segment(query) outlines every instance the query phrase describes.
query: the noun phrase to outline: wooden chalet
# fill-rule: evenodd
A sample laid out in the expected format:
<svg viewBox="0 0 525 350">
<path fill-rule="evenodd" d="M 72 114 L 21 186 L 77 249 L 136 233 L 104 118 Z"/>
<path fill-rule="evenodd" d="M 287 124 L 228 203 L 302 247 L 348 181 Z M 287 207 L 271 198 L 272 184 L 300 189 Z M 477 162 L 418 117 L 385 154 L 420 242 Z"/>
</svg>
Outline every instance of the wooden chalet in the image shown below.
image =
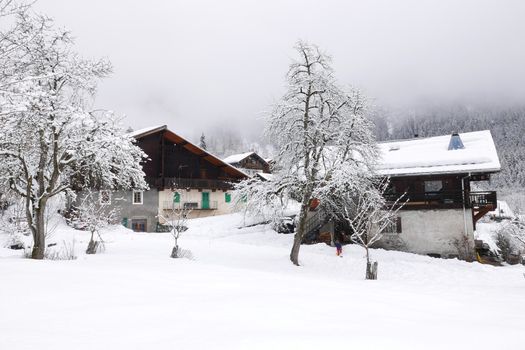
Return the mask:
<svg viewBox="0 0 525 350">
<path fill-rule="evenodd" d="M 136 144 L 147 154 L 148 160 L 144 162 L 143 167 L 147 182 L 150 187 L 149 191 L 133 191 L 129 193 L 123 193 L 124 197 L 130 199 L 124 204 L 120 204 L 123 217 L 123 224 L 137 231 L 155 231 L 165 223 L 163 218 L 167 217 L 174 209 L 181 208 L 192 209 L 189 217 L 197 217 L 224 214 L 231 211 L 232 200 L 230 192 L 233 188 L 233 184 L 249 177 L 245 173 L 195 145 L 167 128 L 163 125 L 139 130 L 129 134 L 136 139 Z"/>
<path fill-rule="evenodd" d="M 232 188 L 232 182 L 237 182 L 248 177 L 245 173 L 218 158 L 169 130 L 166 125 L 137 131 L 130 134 L 137 140 L 137 144 L 147 154 L 149 159 L 143 166 L 147 181 L 150 186 L 161 190 L 174 187 L 181 188 L 222 190 L 228 190 Z"/>
<path fill-rule="evenodd" d="M 463 259 L 471 259 L 474 254 L 474 240 L 476 224 L 484 215 L 497 207 L 497 195 L 495 191 L 478 190 L 478 188 L 487 188 L 492 174 L 499 172 L 501 167 L 494 143 L 490 131 L 482 131 L 425 138 L 420 138 L 379 143 L 381 158 L 377 169 L 378 175 L 390 178 L 390 186 L 385 196 L 388 203 L 393 204 L 401 196 L 407 201 L 398 213 L 396 222 L 385 230 L 383 239 L 375 246 L 384 248 L 445 257 L 459 257 Z M 312 214 L 307 225 L 311 237 L 330 229 L 333 237 L 334 226 L 328 227 L 321 214 Z"/>
<path fill-rule="evenodd" d="M 229 164 L 235 167 L 252 176 L 258 173 L 270 173 L 270 164 L 264 159 L 254 152 L 246 152 L 248 153 L 237 154 L 229 156 L 223 159 L 224 162 Z"/>
</svg>

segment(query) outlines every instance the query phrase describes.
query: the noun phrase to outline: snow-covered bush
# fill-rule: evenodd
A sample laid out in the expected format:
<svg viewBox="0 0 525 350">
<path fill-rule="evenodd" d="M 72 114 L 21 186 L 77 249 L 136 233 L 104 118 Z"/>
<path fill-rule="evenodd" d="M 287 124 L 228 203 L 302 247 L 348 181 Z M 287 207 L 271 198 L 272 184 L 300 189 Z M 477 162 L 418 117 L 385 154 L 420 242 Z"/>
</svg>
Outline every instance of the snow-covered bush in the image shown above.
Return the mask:
<svg viewBox="0 0 525 350">
<path fill-rule="evenodd" d="M 75 248 L 76 240 L 74 239 L 70 241 L 63 241 L 59 244 L 49 246 L 45 253 L 45 259 L 50 260 L 73 260 L 77 259 Z"/>
<path fill-rule="evenodd" d="M 6 234 L 8 237 L 4 244 L 5 248 L 22 249 L 28 245 L 28 236 L 30 233 L 27 223 L 23 203 L 20 198 L 15 195 L 10 191 L 8 191 L 2 195 L 5 204 L 0 213 L 0 233 Z"/>
<path fill-rule="evenodd" d="M 523 255 L 525 254 L 525 223 L 518 219 L 503 222 L 500 229 L 495 233 L 495 242 L 498 248 L 500 258 L 506 262 L 513 264 L 520 263 Z"/>
<path fill-rule="evenodd" d="M 257 223 L 270 223 L 274 227 L 279 226 L 283 218 L 291 214 L 296 214 L 295 212 L 289 213 L 289 206 L 293 206 L 289 193 L 290 189 L 283 180 L 276 178 L 277 174 L 268 180 L 263 180 L 256 177 L 247 179 L 235 185 L 235 189 L 233 197 L 234 201 L 234 209 L 242 213 L 244 218 L 244 225 L 253 224 L 252 220 Z M 247 224 L 247 218 L 252 219 Z"/>
</svg>

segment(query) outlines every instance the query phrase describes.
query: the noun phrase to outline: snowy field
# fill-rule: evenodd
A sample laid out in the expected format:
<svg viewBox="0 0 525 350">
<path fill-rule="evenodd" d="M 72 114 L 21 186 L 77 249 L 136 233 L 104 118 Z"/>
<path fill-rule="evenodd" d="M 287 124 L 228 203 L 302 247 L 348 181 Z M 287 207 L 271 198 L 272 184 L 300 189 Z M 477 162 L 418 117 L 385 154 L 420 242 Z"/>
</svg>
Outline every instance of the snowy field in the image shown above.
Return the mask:
<svg viewBox="0 0 525 350">
<path fill-rule="evenodd" d="M 302 247 L 300 258 L 303 266 L 295 268 L 288 259 L 292 235 L 279 235 L 263 226 L 238 229 L 242 219 L 237 215 L 191 220 L 191 227 L 180 240 L 181 247 L 192 251 L 193 259 L 170 259 L 172 241 L 169 233 L 139 234 L 118 227 L 106 235 L 106 253 L 89 256 L 82 253 L 87 244 L 88 234 L 61 227 L 53 239 L 59 240 L 75 236 L 78 259 L 71 261 L 35 261 L 20 258 L 21 252 L 0 248 L 0 349 L 331 349 L 523 349 L 525 345 L 525 268 L 521 266 L 498 267 L 380 250 L 372 251 L 373 257 L 379 261 L 379 281 L 364 281 L 364 254 L 357 246 L 345 246 L 343 259 L 335 256 L 335 249 L 322 244 Z"/>
</svg>

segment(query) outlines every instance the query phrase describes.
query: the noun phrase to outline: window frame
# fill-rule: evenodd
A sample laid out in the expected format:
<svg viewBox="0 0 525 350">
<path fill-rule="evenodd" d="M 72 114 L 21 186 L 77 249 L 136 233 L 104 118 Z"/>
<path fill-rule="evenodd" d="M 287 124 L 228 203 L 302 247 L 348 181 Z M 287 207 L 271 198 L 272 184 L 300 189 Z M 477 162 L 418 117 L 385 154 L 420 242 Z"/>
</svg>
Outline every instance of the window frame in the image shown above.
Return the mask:
<svg viewBox="0 0 525 350">
<path fill-rule="evenodd" d="M 102 205 L 110 205 L 111 203 L 111 191 L 109 190 L 100 190 L 99 193 L 99 204 Z M 105 200 L 105 196 L 107 195 L 107 200 Z"/>
<path fill-rule="evenodd" d="M 435 180 L 425 180 L 424 183 L 424 192 L 427 193 L 437 193 L 443 191 L 444 184 L 443 180 L 439 179 Z M 433 188 L 438 184 L 438 183 L 440 184 L 440 188 L 438 189 Z"/>
<path fill-rule="evenodd" d="M 402 233 L 402 223 L 401 216 L 396 215 L 394 219 L 383 230 L 381 233 L 383 234 L 390 235 L 397 235 Z"/>
<path fill-rule="evenodd" d="M 132 204 L 135 205 L 143 205 L 144 203 L 144 191 L 140 190 L 133 190 L 132 193 Z M 136 193 L 140 193 L 140 202 L 136 202 L 135 199 L 135 194 L 138 194 Z"/>
</svg>

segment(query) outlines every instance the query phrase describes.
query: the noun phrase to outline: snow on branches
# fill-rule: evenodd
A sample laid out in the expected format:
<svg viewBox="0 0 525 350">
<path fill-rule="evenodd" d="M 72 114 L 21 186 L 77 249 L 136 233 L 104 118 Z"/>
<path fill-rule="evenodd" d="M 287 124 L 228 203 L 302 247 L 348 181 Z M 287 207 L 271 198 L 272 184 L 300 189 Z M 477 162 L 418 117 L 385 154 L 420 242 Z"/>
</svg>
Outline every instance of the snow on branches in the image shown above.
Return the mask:
<svg viewBox="0 0 525 350">
<path fill-rule="evenodd" d="M 365 249 L 367 265 L 366 274 L 366 279 L 377 279 L 377 262 L 370 262 L 369 248 L 381 239 L 385 230 L 388 227 L 396 224 L 396 214 L 407 201 L 403 202 L 404 195 L 400 196 L 394 203 L 388 204 L 384 197 L 389 185 L 389 179 L 384 179 L 377 184 L 372 184 L 358 192 L 349 193 L 345 196 L 344 211 L 343 217 L 352 231 L 351 236 L 351 240 L 358 245 Z"/>
<path fill-rule="evenodd" d="M 0 76 L 0 181 L 26 200 L 26 216 L 34 239 L 33 258 L 44 258 L 44 239 L 43 218 L 47 202 L 50 198 L 60 193 L 87 187 L 112 188 L 145 188 L 146 184 L 140 164 L 145 155 L 126 134 L 113 113 L 102 111 L 91 111 L 90 107 L 99 79 L 106 77 L 111 71 L 111 64 L 105 60 L 92 61 L 81 58 L 73 50 L 73 42 L 69 32 L 55 29 L 51 20 L 45 17 L 31 15 L 25 12 L 20 12 L 12 29 L 0 33 L 0 64 L 5 67 Z"/>
<path fill-rule="evenodd" d="M 331 65 L 331 59 L 316 46 L 300 42 L 295 46 L 299 56 L 298 60 L 292 63 L 287 75 L 288 90 L 274 108 L 268 119 L 266 135 L 273 140 L 280 151 L 276 159 L 276 178 L 282 180 L 293 196 L 299 200 L 301 207 L 298 226 L 290 258 L 293 263 L 298 265 L 298 253 L 305 230 L 309 205 L 313 198 L 319 199 L 322 203 L 329 200 L 334 191 L 339 192 L 363 189 L 363 182 L 369 182 L 378 153 L 372 131 L 372 123 L 367 116 L 367 102 L 357 89 L 344 90 L 337 84 Z"/>
</svg>

